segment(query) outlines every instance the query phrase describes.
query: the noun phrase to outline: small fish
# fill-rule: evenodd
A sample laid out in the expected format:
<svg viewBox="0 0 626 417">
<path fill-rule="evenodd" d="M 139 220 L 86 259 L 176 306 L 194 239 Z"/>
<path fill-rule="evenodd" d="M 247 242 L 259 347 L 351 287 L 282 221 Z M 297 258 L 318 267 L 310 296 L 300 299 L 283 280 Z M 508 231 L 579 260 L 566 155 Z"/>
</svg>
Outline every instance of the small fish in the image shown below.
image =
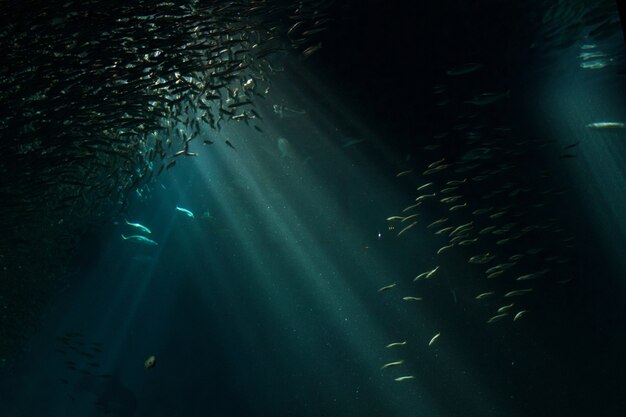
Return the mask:
<svg viewBox="0 0 626 417">
<path fill-rule="evenodd" d="M 505 305 L 498 308 L 497 312 L 500 313 L 504 313 L 511 309 L 514 305 L 514 303 L 510 303 L 512 304 Z"/>
<path fill-rule="evenodd" d="M 236 149 L 229 140 L 225 140 L 225 143 L 226 145 L 234 150 L 236 150 Z"/>
<path fill-rule="evenodd" d="M 416 202 L 420 202 L 428 198 L 430 198 L 435 197 L 435 193 L 430 194 L 422 195 L 421 195 L 416 198 L 415 200 Z"/>
<path fill-rule="evenodd" d="M 507 316 L 508 316 L 508 313 L 502 313 L 504 314 L 499 314 L 494 316 L 487 320 L 487 323 L 494 323 L 501 320 Z"/>
<path fill-rule="evenodd" d="M 305 58 L 305 59 L 309 57 L 320 49 L 321 49 L 322 45 L 321 42 L 316 45 L 312 46 L 311 46 L 305 49 L 302 53 L 303 58 Z"/>
<path fill-rule="evenodd" d="M 443 234 L 455 228 L 453 226 L 449 226 L 447 227 L 443 228 L 434 233 L 436 234 L 434 235 L 438 235 Z"/>
<path fill-rule="evenodd" d="M 473 221 L 470 221 L 470 222 L 459 226 L 454 229 L 449 235 L 451 237 L 458 235 L 464 232 L 473 228 Z"/>
<path fill-rule="evenodd" d="M 393 380 L 399 382 L 407 380 L 414 379 L 415 377 L 411 375 L 407 376 L 404 376 L 396 378 Z"/>
<path fill-rule="evenodd" d="M 420 297 L 416 297 L 408 296 L 406 297 L 401 298 L 406 301 L 421 301 L 424 299 Z"/>
<path fill-rule="evenodd" d="M 532 273 L 528 274 L 522 275 L 516 278 L 517 281 L 521 281 L 530 280 L 538 277 L 538 274 L 536 273 Z"/>
<path fill-rule="evenodd" d="M 419 222 L 415 221 L 414 222 L 402 229 L 397 235 L 397 237 L 398 237 L 404 233 L 406 231 L 415 226 L 415 225 Z"/>
<path fill-rule="evenodd" d="M 415 208 L 416 208 L 422 204 L 421 200 L 420 202 L 417 202 L 417 203 L 407 207 L 402 210 L 403 213 L 411 210 Z"/>
<path fill-rule="evenodd" d="M 399 346 L 403 346 L 407 344 L 406 340 L 401 342 L 394 342 L 387 345 L 386 348 L 390 348 Z"/>
<path fill-rule="evenodd" d="M 418 275 L 414 278 L 414 281 L 417 281 L 423 278 L 426 279 L 430 278 L 431 277 L 438 271 L 439 267 L 439 266 L 436 267 L 431 270 L 427 271 L 426 271 Z"/>
<path fill-rule="evenodd" d="M 429 346 L 433 345 L 440 336 L 440 333 L 438 333 L 432 337 L 429 342 L 428 345 Z"/>
<path fill-rule="evenodd" d="M 492 279 L 497 277 L 501 275 L 506 271 L 504 270 L 499 270 L 488 274 L 487 277 L 488 279 Z"/>
<path fill-rule="evenodd" d="M 449 208 L 449 211 L 455 211 L 459 209 L 467 206 L 467 202 L 464 203 L 459 205 L 456 205 Z"/>
<path fill-rule="evenodd" d="M 493 208 L 494 207 L 490 207 L 488 208 L 478 209 L 473 211 L 472 214 L 477 215 L 484 214 L 492 210 Z"/>
<path fill-rule="evenodd" d="M 428 272 L 426 276 L 427 279 L 432 277 L 439 269 L 439 266 L 438 266 L 433 269 L 429 271 Z"/>
<path fill-rule="evenodd" d="M 394 283 L 383 287 L 378 290 L 378 292 L 382 292 L 387 291 L 395 287 L 398 284 Z"/>
<path fill-rule="evenodd" d="M 495 292 L 493 291 L 488 291 L 490 292 L 485 292 L 480 294 L 475 297 L 475 299 L 481 299 L 486 298 L 495 294 Z"/>
<path fill-rule="evenodd" d="M 594 122 L 586 125 L 587 128 L 596 129 L 622 129 L 626 127 L 626 124 L 622 122 Z"/>
<path fill-rule="evenodd" d="M 150 355 L 144 362 L 144 368 L 147 369 L 155 367 L 156 363 L 156 358 L 154 355 Z"/>
<path fill-rule="evenodd" d="M 136 235 L 126 236 L 122 234 L 121 236 L 123 240 L 130 240 L 139 242 L 154 246 L 158 245 L 158 243 L 152 240 L 140 235 Z"/>
<path fill-rule="evenodd" d="M 400 177 L 405 176 L 413 172 L 413 169 L 409 169 L 411 170 L 406 170 L 398 173 L 397 175 L 396 173 L 396 177 Z"/>
<path fill-rule="evenodd" d="M 459 246 L 466 246 L 474 243 L 478 241 L 478 238 L 472 238 L 474 239 L 469 239 L 463 240 L 458 243 Z M 460 235 L 459 237 L 461 237 Z"/>
<path fill-rule="evenodd" d="M 440 199 L 440 202 L 446 204 L 455 202 L 464 197 L 460 195 L 456 195 L 458 196 L 453 196 L 447 197 Z"/>
<path fill-rule="evenodd" d="M 402 360 L 398 361 L 389 363 L 386 364 L 381 367 L 381 370 L 384 369 L 394 366 L 398 366 L 404 363 L 404 361 Z"/>
<path fill-rule="evenodd" d="M 419 216 L 419 213 L 415 213 L 415 214 L 410 215 L 402 219 L 401 222 L 404 222 L 411 219 L 416 217 Z"/>
<path fill-rule="evenodd" d="M 451 244 L 449 245 L 445 245 L 438 249 L 437 254 L 440 254 L 449 249 L 453 247 L 454 245 L 455 244 Z"/>
<path fill-rule="evenodd" d="M 516 321 L 520 319 L 526 312 L 527 314 L 527 310 L 521 310 L 515 315 L 513 321 Z"/>
<path fill-rule="evenodd" d="M 433 182 L 429 182 L 417 188 L 417 191 L 420 191 L 434 184 Z"/>
<path fill-rule="evenodd" d="M 445 160 L 445 158 L 442 158 L 429 164 L 427 168 L 434 168 L 441 165 Z"/>
<path fill-rule="evenodd" d="M 210 145 L 214 143 L 213 141 L 209 140 L 203 140 L 203 143 L 207 145 Z"/>
<path fill-rule="evenodd" d="M 511 297 L 524 295 L 529 293 L 533 290 L 531 289 L 519 289 L 521 290 L 517 290 L 511 291 L 505 294 L 504 297 Z"/>
<path fill-rule="evenodd" d="M 423 175 L 429 175 L 443 170 L 449 166 L 448 164 L 442 164 L 444 165 L 440 165 L 433 168 L 430 168 L 423 172 Z"/>
<path fill-rule="evenodd" d="M 137 228 L 144 232 L 148 234 L 152 234 L 151 233 L 150 229 L 138 223 L 134 223 L 130 222 L 126 219 L 125 218 L 125 223 L 130 226 Z"/>
<path fill-rule="evenodd" d="M 429 228 L 445 223 L 448 219 L 449 218 L 442 218 L 437 220 L 436 220 L 431 223 L 426 227 Z"/>
<path fill-rule="evenodd" d="M 386 219 L 387 221 L 402 220 L 405 218 L 401 216 L 391 216 Z"/>
<path fill-rule="evenodd" d="M 176 205 L 176 210 L 180 211 L 187 215 L 189 217 L 194 218 L 194 214 L 190 210 L 177 206 Z"/>
</svg>

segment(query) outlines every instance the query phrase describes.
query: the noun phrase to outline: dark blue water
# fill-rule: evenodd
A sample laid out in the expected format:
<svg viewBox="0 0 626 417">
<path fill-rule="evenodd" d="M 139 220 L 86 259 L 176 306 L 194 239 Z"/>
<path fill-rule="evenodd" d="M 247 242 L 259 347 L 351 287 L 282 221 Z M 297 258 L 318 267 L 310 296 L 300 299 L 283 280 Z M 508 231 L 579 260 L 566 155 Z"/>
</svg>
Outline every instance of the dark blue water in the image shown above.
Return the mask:
<svg viewBox="0 0 626 417">
<path fill-rule="evenodd" d="M 588 70 L 580 68 L 582 41 L 549 53 L 532 51 L 526 44 L 494 40 L 491 49 L 483 43 L 491 32 L 470 34 L 460 10 L 453 22 L 456 33 L 421 38 L 422 49 L 410 40 L 422 29 L 387 23 L 387 28 L 370 25 L 377 17 L 366 9 L 354 14 L 357 35 L 346 30 L 317 62 L 284 61 L 285 71 L 275 76 L 270 95 L 256 107 L 263 119 L 261 131 L 234 121 L 218 131 L 206 129 L 190 146 L 199 156 L 178 159 L 176 166 L 130 196 L 126 211 L 85 232 L 69 271 L 18 356 L 0 374 L 0 416 L 229 417 L 249 416 L 372 417 L 454 416 L 509 417 L 544 416 L 618 416 L 625 412 L 626 349 L 625 220 L 624 130 L 596 131 L 585 126 L 595 121 L 624 121 L 623 75 L 617 66 L 624 61 L 621 39 L 613 37 L 596 46 L 614 59 L 606 69 Z M 478 303 L 475 295 L 488 290 L 507 291 L 500 280 L 489 280 L 467 258 L 480 253 L 510 254 L 498 246 L 456 247 L 454 254 L 436 255 L 443 241 L 425 226 L 442 215 L 433 206 L 420 206 L 417 226 L 398 236 L 398 232 L 411 222 L 391 223 L 385 220 L 415 202 L 428 165 L 441 158 L 456 162 L 470 154 L 472 136 L 501 140 L 504 126 L 511 142 L 496 142 L 488 152 L 511 149 L 530 152 L 488 181 L 510 192 L 507 183 L 524 184 L 532 193 L 512 201 L 511 221 L 528 220 L 558 232 L 559 239 L 543 230 L 511 244 L 514 253 L 543 248 L 529 265 L 541 269 L 547 261 L 555 269 L 549 280 L 533 283 L 533 293 L 520 303 L 528 311 L 522 320 L 485 323 L 500 304 Z M 463 102 L 480 92 L 510 89 L 510 96 L 495 106 L 476 109 Z M 445 69 L 478 58 L 488 68 L 468 78 L 449 79 Z M 472 209 L 489 206 L 491 187 L 478 185 L 465 196 Z M 148 226 L 156 246 L 121 239 L 141 231 L 125 224 L 125 220 Z M 410 9 L 402 22 L 419 22 L 432 32 L 441 25 Z M 450 105 L 439 106 L 432 87 L 445 82 Z M 417 285 L 413 277 L 440 264 L 443 272 Z M 434 153 L 423 148 L 440 132 L 448 134 Z M 474 9 L 472 26 L 486 25 L 491 21 Z M 480 161 L 480 169 L 491 169 L 510 160 Z M 396 50 L 378 32 L 397 37 Z M 147 369 L 144 361 L 154 355 L 157 365 Z M 458 225 L 465 214 L 446 214 Z M 463 174 L 446 174 L 444 181 L 463 178 Z M 404 347 L 386 348 L 389 343 L 404 341 Z M 569 144 L 572 158 L 560 157 Z M 394 289 L 380 293 L 379 288 L 395 283 Z M 397 178 L 397 172 L 414 169 L 413 173 Z M 422 301 L 405 301 L 406 296 L 423 297 Z M 176 207 L 192 211 L 192 218 Z"/>
</svg>

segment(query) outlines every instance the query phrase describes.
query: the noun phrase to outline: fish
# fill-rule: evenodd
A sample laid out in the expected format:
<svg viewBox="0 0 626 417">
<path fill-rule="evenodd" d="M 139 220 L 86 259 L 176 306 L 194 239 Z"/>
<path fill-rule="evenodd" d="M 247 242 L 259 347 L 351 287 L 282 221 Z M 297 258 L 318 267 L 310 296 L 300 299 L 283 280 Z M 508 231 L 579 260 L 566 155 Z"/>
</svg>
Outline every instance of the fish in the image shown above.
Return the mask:
<svg viewBox="0 0 626 417">
<path fill-rule="evenodd" d="M 427 279 L 433 276 L 439 270 L 439 266 L 436 266 L 436 267 L 430 270 L 424 272 L 416 276 L 413 281 L 417 281 L 421 279 Z"/>
<path fill-rule="evenodd" d="M 440 202 L 446 204 L 455 202 L 462 198 L 463 198 L 463 196 L 457 195 L 458 196 L 453 196 L 447 197 L 440 199 Z"/>
<path fill-rule="evenodd" d="M 150 229 L 138 223 L 134 223 L 130 222 L 126 219 L 125 218 L 125 223 L 130 226 L 133 227 L 137 228 L 143 232 L 148 234 L 152 234 L 151 233 Z"/>
<path fill-rule="evenodd" d="M 455 228 L 449 235 L 451 237 L 458 235 L 464 232 L 473 228 L 473 221 L 469 221 L 471 222 L 466 223 Z"/>
<path fill-rule="evenodd" d="M 386 344 L 386 348 L 390 348 L 399 346 L 403 346 L 407 344 L 406 340 L 401 342 L 394 342 L 387 345 Z"/>
<path fill-rule="evenodd" d="M 445 165 L 441 165 L 431 168 L 428 169 L 423 172 L 423 175 L 431 175 L 431 174 L 439 172 L 445 169 L 450 165 L 447 164 L 443 164 Z"/>
<path fill-rule="evenodd" d="M 415 377 L 411 375 L 406 375 L 408 376 L 402 376 L 394 379 L 394 381 L 400 382 L 403 381 L 408 380 L 416 378 Z"/>
<path fill-rule="evenodd" d="M 421 201 L 414 204 L 403 209 L 402 212 L 410 211 L 411 210 L 415 208 L 416 208 L 422 204 L 422 202 Z"/>
<path fill-rule="evenodd" d="M 448 232 L 454 229 L 454 227 L 453 226 L 449 226 L 444 228 L 443 228 L 435 232 L 435 235 L 440 235 Z"/>
<path fill-rule="evenodd" d="M 190 210 L 177 206 L 176 205 L 176 210 L 177 210 L 187 215 L 188 217 L 193 218 L 194 218 L 194 214 Z"/>
<path fill-rule="evenodd" d="M 522 318 L 525 313 L 526 315 L 527 311 L 528 310 L 522 310 L 515 314 L 513 321 L 516 321 Z"/>
<path fill-rule="evenodd" d="M 462 208 L 467 206 L 467 202 L 464 203 L 459 205 L 456 205 L 449 208 L 449 211 L 455 211 Z"/>
<path fill-rule="evenodd" d="M 435 183 L 431 182 L 427 182 L 429 183 L 424 184 L 417 188 L 417 191 L 420 191 L 424 189 L 433 185 Z"/>
<path fill-rule="evenodd" d="M 493 209 L 493 207 L 488 207 L 490 208 L 486 208 L 478 209 L 473 211 L 472 214 L 477 215 L 479 215 L 487 213 Z"/>
<path fill-rule="evenodd" d="M 500 313 L 508 312 L 514 305 L 514 303 L 510 303 L 512 304 L 505 305 L 498 308 L 497 312 Z"/>
<path fill-rule="evenodd" d="M 382 370 L 390 367 L 397 366 L 398 366 L 404 363 L 404 360 L 398 360 L 400 361 L 391 362 L 383 365 L 380 369 Z"/>
<path fill-rule="evenodd" d="M 428 198 L 432 198 L 435 197 L 436 194 L 434 193 L 431 194 L 421 195 L 416 198 L 415 200 L 416 202 L 420 202 Z"/>
<path fill-rule="evenodd" d="M 415 225 L 419 222 L 415 221 L 414 222 L 402 229 L 397 235 L 397 237 L 398 237 L 411 228 L 415 226 Z"/>
<path fill-rule="evenodd" d="M 233 145 L 229 140 L 225 140 L 225 143 L 226 145 L 234 150 L 236 150 L 236 149 Z"/>
<path fill-rule="evenodd" d="M 146 236 L 136 235 L 126 236 L 122 234 L 121 236 L 123 240 L 130 240 L 154 246 L 158 245 L 158 243 L 150 239 L 145 237 Z"/>
<path fill-rule="evenodd" d="M 437 220 L 436 220 L 431 223 L 427 226 L 427 228 L 431 228 L 444 223 L 449 219 L 447 218 L 442 218 Z"/>
<path fill-rule="evenodd" d="M 494 291 L 488 291 L 490 292 L 485 292 L 477 295 L 475 298 L 476 299 L 481 299 L 486 298 L 492 296 L 496 294 Z"/>
<path fill-rule="evenodd" d="M 433 336 L 430 340 L 428 344 L 428 346 L 432 346 L 438 339 L 439 338 L 441 333 L 437 333 L 437 334 Z"/>
<path fill-rule="evenodd" d="M 154 355 L 150 355 L 144 362 L 144 367 L 145 369 L 149 369 L 155 367 L 156 365 L 156 358 Z"/>
<path fill-rule="evenodd" d="M 531 273 L 529 274 L 525 274 L 520 276 L 515 279 L 518 281 L 522 281 L 534 279 L 539 277 L 537 273 Z"/>
<path fill-rule="evenodd" d="M 594 129 L 622 129 L 626 127 L 626 124 L 623 122 L 594 122 L 586 125 L 587 128 Z"/>
<path fill-rule="evenodd" d="M 396 177 L 400 177 L 408 175 L 413 172 L 413 169 L 408 170 L 402 171 L 397 174 L 396 173 Z"/>
<path fill-rule="evenodd" d="M 487 277 L 488 279 L 492 279 L 497 277 L 501 275 L 506 271 L 504 270 L 499 270 L 488 274 Z"/>
<path fill-rule="evenodd" d="M 487 323 L 494 323 L 499 321 L 503 319 L 508 316 L 508 313 L 501 313 L 503 314 L 499 314 L 492 317 L 487 320 Z"/>
<path fill-rule="evenodd" d="M 316 45 L 311 46 L 305 49 L 302 53 L 303 58 L 307 58 L 309 57 L 322 48 L 322 46 L 321 42 Z"/>
<path fill-rule="evenodd" d="M 424 299 L 420 297 L 407 296 L 402 298 L 402 299 L 406 301 L 421 301 Z"/>
<path fill-rule="evenodd" d="M 395 283 L 379 288 L 378 292 L 382 292 L 387 291 L 395 287 L 396 287 L 397 284 Z"/>
<path fill-rule="evenodd" d="M 437 251 L 437 255 L 439 255 L 446 251 L 454 246 L 454 244 L 449 244 L 451 245 L 447 245 L 440 247 Z"/>
<path fill-rule="evenodd" d="M 519 289 L 521 290 L 516 290 L 508 292 L 503 296 L 506 297 L 508 297 L 506 298 L 524 295 L 529 293 L 532 292 L 532 289 Z"/>
</svg>

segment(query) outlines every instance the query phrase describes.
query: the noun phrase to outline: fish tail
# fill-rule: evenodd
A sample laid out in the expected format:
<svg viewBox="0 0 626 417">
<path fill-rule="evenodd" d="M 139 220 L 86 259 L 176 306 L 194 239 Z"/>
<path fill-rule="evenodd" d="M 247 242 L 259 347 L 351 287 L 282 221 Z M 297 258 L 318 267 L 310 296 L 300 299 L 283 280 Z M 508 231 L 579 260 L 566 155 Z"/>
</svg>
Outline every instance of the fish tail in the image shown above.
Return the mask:
<svg viewBox="0 0 626 417">
<path fill-rule="evenodd" d="M 121 236 L 123 240 L 127 240 L 129 238 L 125 237 L 122 233 Z"/>
</svg>

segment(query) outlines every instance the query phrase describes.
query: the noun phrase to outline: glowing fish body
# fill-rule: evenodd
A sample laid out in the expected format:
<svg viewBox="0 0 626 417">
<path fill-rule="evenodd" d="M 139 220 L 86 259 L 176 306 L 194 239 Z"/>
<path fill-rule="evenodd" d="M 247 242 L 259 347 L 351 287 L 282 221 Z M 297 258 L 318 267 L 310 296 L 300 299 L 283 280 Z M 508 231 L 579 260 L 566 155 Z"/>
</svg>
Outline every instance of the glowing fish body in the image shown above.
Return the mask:
<svg viewBox="0 0 626 417">
<path fill-rule="evenodd" d="M 133 227 L 137 228 L 143 232 L 149 234 L 151 234 L 151 230 L 146 227 L 138 223 L 134 223 L 130 222 L 126 219 L 125 218 L 125 223 L 130 226 Z"/>
<path fill-rule="evenodd" d="M 622 129 L 626 127 L 626 124 L 622 122 L 594 122 L 586 125 L 587 128 L 596 129 Z"/>
<path fill-rule="evenodd" d="M 190 210 L 177 206 L 176 205 L 176 210 L 177 210 L 185 214 L 189 217 L 194 218 L 194 214 Z"/>
<path fill-rule="evenodd" d="M 386 348 L 396 347 L 398 346 L 402 346 L 406 345 L 407 342 L 405 341 L 401 341 L 403 342 L 394 342 L 387 345 Z"/>
<path fill-rule="evenodd" d="M 154 246 L 158 245 L 158 243 L 150 239 L 145 237 L 146 236 L 136 235 L 126 236 L 122 234 L 121 236 L 123 240 L 130 240 Z"/>
<path fill-rule="evenodd" d="M 398 366 L 402 364 L 403 364 L 404 361 L 402 360 L 398 361 L 389 363 L 386 364 L 381 367 L 381 370 L 390 367 L 394 366 Z"/>
</svg>

